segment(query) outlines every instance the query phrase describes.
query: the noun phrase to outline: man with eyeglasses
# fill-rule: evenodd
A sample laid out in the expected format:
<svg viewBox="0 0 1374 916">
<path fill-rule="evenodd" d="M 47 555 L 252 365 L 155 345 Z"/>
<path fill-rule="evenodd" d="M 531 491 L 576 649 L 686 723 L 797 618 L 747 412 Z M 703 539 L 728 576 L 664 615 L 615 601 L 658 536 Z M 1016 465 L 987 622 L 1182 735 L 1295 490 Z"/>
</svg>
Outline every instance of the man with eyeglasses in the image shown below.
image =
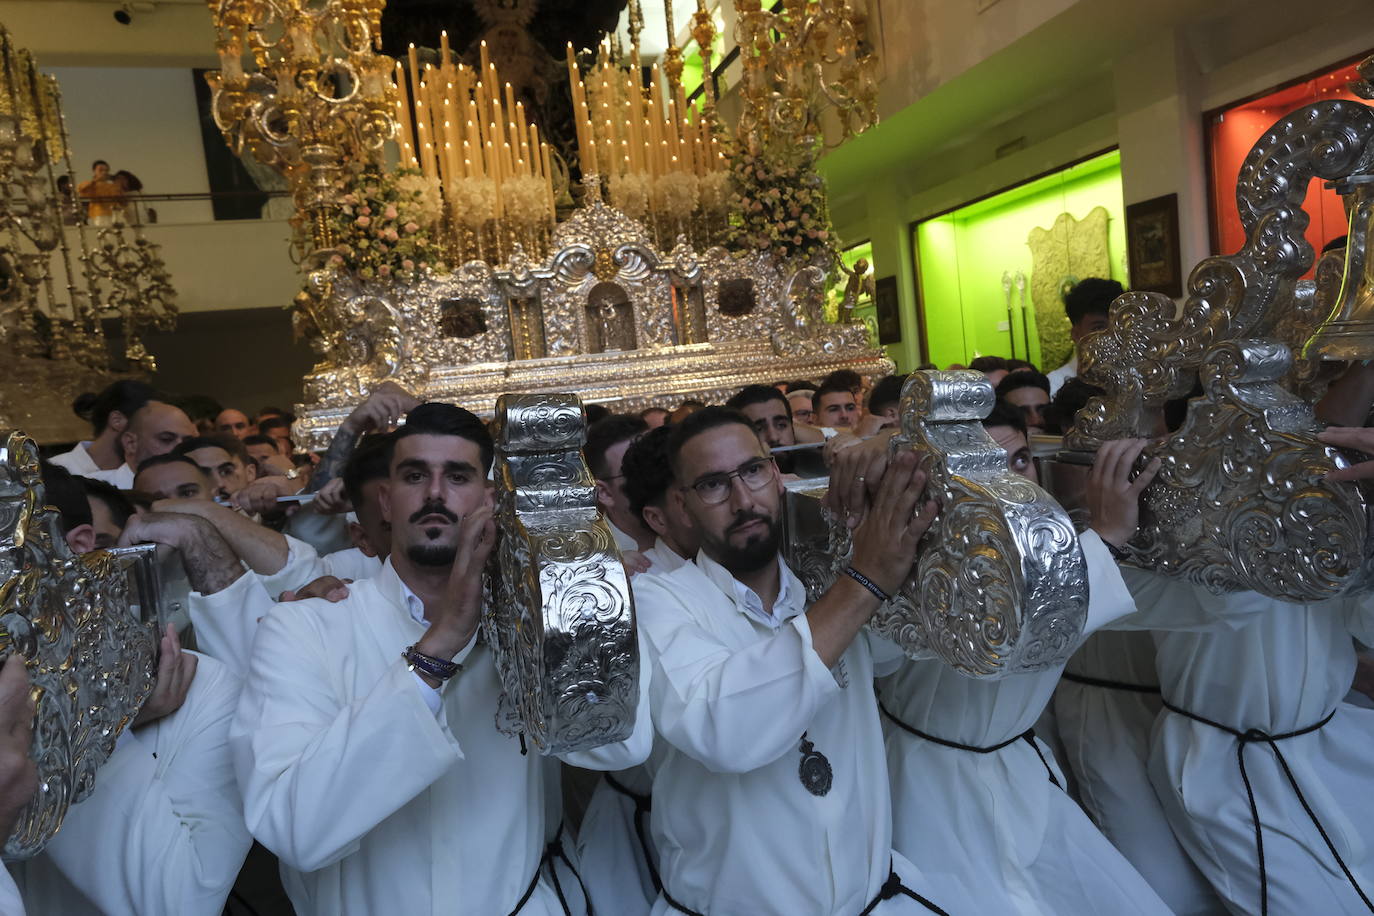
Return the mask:
<svg viewBox="0 0 1374 916">
<path fill-rule="evenodd" d="M 877 500 L 854 530 L 853 563 L 826 593 L 808 606 L 803 585 L 780 557 L 782 485 L 775 466 L 744 415 L 715 406 L 698 412 L 674 428 L 667 450 L 678 486 L 672 495 L 701 544 L 696 560 L 666 574 L 637 576 L 633 582 L 639 623 L 645 638 L 644 675 L 651 678 L 650 701 L 662 757 L 654 778 L 651 829 L 662 885 L 654 914 L 818 914 L 962 912 L 966 894 L 954 876 L 924 876 L 891 848 L 891 805 L 880 720 L 872 687 L 873 677 L 893 672 L 903 657 L 898 648 L 862 629 L 886 595 L 896 592 L 934 515 L 934 505 L 923 500 L 925 477 L 910 454 L 898 456 L 884 473 Z"/>
</svg>

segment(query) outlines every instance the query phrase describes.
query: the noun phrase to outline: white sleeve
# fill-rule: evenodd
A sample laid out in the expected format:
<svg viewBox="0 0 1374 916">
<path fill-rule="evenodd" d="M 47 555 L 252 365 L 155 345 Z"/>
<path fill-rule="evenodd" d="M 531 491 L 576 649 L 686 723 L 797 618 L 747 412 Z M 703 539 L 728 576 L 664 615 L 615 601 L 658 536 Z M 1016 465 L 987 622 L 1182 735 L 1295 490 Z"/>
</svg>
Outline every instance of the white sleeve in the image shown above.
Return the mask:
<svg viewBox="0 0 1374 916">
<path fill-rule="evenodd" d="M 104 913 L 220 914 L 251 843 L 228 751 L 228 730 L 239 696 L 240 680 L 225 666 L 201 656 L 188 699 L 178 711 L 136 732 L 97 773 L 95 790 L 88 798 L 71 808 L 61 831 L 46 847 L 46 853 L 62 874 Z"/>
<path fill-rule="evenodd" d="M 211 595 L 191 592 L 188 600 L 190 619 L 195 630 L 197 649 L 225 663 L 241 677 L 246 674 L 251 650 L 259 619 L 271 612 L 276 605 L 257 575 L 246 572 L 231 585 Z"/>
<path fill-rule="evenodd" d="M 314 547 L 299 539 L 286 535 L 288 550 L 287 560 L 281 569 L 272 575 L 259 577 L 269 597 L 275 601 L 283 591 L 297 589 L 328 573 L 321 557 Z"/>
<path fill-rule="evenodd" d="M 434 716 L 439 716 L 442 706 L 442 688 L 435 688 L 429 685 L 420 675 L 417 671 L 412 670 L 411 674 L 423 700 Z M 473 636 L 468 643 L 452 660 L 460 665 L 464 664 L 477 642 L 477 635 L 475 631 Z"/>
<path fill-rule="evenodd" d="M 635 588 L 636 604 L 647 650 L 645 662 L 650 669 L 650 701 L 654 726 L 663 739 L 714 772 L 748 772 L 768 764 L 788 752 L 794 752 L 797 738 L 812 720 L 817 709 L 841 689 L 814 649 L 806 614 L 797 615 L 775 633 L 742 650 L 731 649 L 694 621 L 684 603 L 693 597 L 675 595 L 661 577 L 637 577 Z"/>
<path fill-rule="evenodd" d="M 1105 629 L 1134 630 L 1206 631 L 1221 628 L 1237 629 L 1246 625 L 1258 615 L 1270 611 L 1277 602 L 1249 591 L 1215 593 L 1182 579 L 1128 566 L 1120 566 L 1119 571 L 1138 610 L 1106 625 Z"/>
<path fill-rule="evenodd" d="M 1088 602 L 1087 614 L 1082 638 L 1120 619 L 1136 612 L 1137 608 L 1116 561 L 1098 534 L 1090 529 L 1078 537 L 1087 568 Z"/>
<path fill-rule="evenodd" d="M 329 866 L 357 850 L 361 838 L 425 790 L 464 756 L 446 723 L 431 713 L 399 653 L 368 692 L 343 700 L 333 687 L 338 660 L 324 657 L 325 635 L 306 613 L 272 613 L 261 623 L 253 650 L 250 671 L 230 733 L 232 755 L 244 799 L 244 815 L 252 834 L 291 868 L 310 872 Z"/>
<path fill-rule="evenodd" d="M 25 910 L 22 899 L 12 877 L 7 869 L 0 865 L 0 916 L 25 916 Z"/>
</svg>

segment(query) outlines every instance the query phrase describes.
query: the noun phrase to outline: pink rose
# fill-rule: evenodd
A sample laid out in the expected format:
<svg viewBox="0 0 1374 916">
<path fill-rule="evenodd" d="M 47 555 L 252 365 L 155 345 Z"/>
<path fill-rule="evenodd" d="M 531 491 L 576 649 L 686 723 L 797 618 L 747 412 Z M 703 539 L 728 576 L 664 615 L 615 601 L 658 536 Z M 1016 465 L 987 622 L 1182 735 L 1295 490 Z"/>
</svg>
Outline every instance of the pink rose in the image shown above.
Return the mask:
<svg viewBox="0 0 1374 916">
<path fill-rule="evenodd" d="M 384 217 L 389 220 L 393 220 L 397 218 L 398 213 L 396 207 L 393 205 L 388 205 L 384 213 Z"/>
<path fill-rule="evenodd" d="M 388 228 L 385 232 L 385 238 L 389 241 L 393 242 L 398 241 L 399 237 L 396 228 Z"/>
<path fill-rule="evenodd" d="M 408 271 L 415 269 L 415 262 L 410 259 L 404 259 L 402 262 L 402 268 Z"/>
<path fill-rule="evenodd" d="M 365 228 L 370 225 L 370 217 L 364 215 L 359 217 L 355 220 L 355 224 L 360 227 Z"/>
<path fill-rule="evenodd" d="M 407 234 L 412 234 L 418 231 L 419 227 L 415 222 L 411 221 L 405 224 L 404 229 Z"/>
<path fill-rule="evenodd" d="M 371 215 L 372 212 L 369 206 L 364 205 L 359 211 L 364 215 Z"/>
<path fill-rule="evenodd" d="M 385 277 L 390 275 L 391 269 L 389 265 L 381 265 L 378 269 L 378 275 Z"/>
</svg>

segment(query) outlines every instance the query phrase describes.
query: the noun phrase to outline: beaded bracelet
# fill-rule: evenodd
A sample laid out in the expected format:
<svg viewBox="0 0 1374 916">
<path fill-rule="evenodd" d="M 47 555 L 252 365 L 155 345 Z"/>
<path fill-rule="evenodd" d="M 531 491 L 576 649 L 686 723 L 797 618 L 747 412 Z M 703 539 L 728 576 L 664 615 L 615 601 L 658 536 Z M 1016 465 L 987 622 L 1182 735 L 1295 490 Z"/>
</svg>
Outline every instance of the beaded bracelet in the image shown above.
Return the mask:
<svg viewBox="0 0 1374 916">
<path fill-rule="evenodd" d="M 447 680 L 463 670 L 463 666 L 456 662 L 448 661 L 421 653 L 416 650 L 413 644 L 402 653 L 403 658 L 412 669 L 441 681 Z"/>
<path fill-rule="evenodd" d="M 892 597 L 882 589 L 874 582 L 851 566 L 847 566 L 843 571 L 850 577 L 861 585 L 876 597 L 882 602 L 888 602 Z"/>
</svg>

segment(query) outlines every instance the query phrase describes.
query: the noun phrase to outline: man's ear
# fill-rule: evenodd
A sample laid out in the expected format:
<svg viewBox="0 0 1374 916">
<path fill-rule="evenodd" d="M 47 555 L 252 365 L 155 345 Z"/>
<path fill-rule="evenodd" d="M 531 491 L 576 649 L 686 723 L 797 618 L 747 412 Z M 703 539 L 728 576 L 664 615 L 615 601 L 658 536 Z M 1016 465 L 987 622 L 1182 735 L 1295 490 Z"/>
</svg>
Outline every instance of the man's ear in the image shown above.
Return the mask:
<svg viewBox="0 0 1374 916">
<path fill-rule="evenodd" d="M 661 536 L 665 533 L 667 529 L 665 513 L 664 509 L 656 506 L 646 505 L 643 509 L 642 514 L 643 520 L 654 533 Z"/>
<path fill-rule="evenodd" d="M 610 484 L 600 479 L 596 479 L 596 493 L 598 506 L 604 511 L 609 511 L 614 505 L 614 494 L 611 488 Z"/>
<path fill-rule="evenodd" d="M 258 469 L 256 463 L 250 459 L 244 466 L 247 476 L 247 481 L 250 483 L 254 482 L 258 476 Z"/>
<path fill-rule="evenodd" d="M 128 424 L 128 417 L 120 411 L 114 410 L 109 415 L 107 421 L 107 426 L 117 434 L 123 434 L 127 428 Z"/>
<path fill-rule="evenodd" d="M 494 485 L 491 481 L 487 481 L 484 490 L 484 505 L 494 511 L 496 502 L 495 497 L 495 489 Z"/>
<path fill-rule="evenodd" d="M 390 480 L 383 480 L 377 490 L 377 494 L 378 504 L 382 519 L 389 524 L 392 520 L 391 516 L 390 489 Z"/>
<path fill-rule="evenodd" d="M 679 513 L 679 517 L 687 528 L 694 531 L 697 530 L 696 522 L 691 513 L 687 509 L 685 493 L 679 489 L 675 489 L 669 494 L 673 509 Z"/>
<path fill-rule="evenodd" d="M 65 539 L 70 549 L 77 554 L 87 553 L 95 549 L 95 532 L 91 524 L 84 524 L 75 527 L 66 533 Z"/>
<path fill-rule="evenodd" d="M 377 557 L 377 552 L 371 543 L 363 526 L 356 522 L 347 522 L 347 529 L 352 544 L 364 554 L 369 557 Z"/>
<path fill-rule="evenodd" d="M 126 462 L 127 463 L 130 457 L 136 454 L 137 446 L 137 434 L 127 429 L 120 434 L 119 440 L 121 449 Z"/>
</svg>

